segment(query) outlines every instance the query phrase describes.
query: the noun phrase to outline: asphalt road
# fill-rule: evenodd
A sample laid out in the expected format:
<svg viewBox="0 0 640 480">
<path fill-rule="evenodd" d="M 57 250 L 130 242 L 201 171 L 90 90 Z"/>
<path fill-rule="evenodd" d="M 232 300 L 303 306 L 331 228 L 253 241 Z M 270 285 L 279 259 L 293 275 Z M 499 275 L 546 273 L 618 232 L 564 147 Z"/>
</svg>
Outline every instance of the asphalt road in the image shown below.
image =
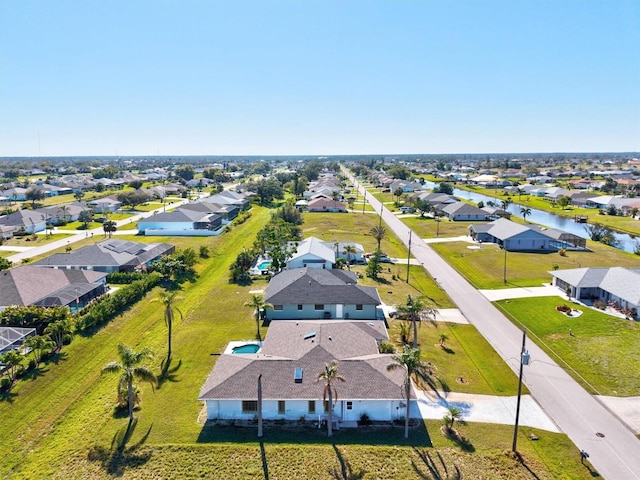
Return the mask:
<svg viewBox="0 0 640 480">
<path fill-rule="evenodd" d="M 576 457 L 582 449 L 590 455 L 589 461 L 602 477 L 611 480 L 640 479 L 640 442 L 622 422 L 575 381 L 551 358 L 531 341 L 527 341 L 527 348 L 531 356 L 531 363 L 524 367 L 523 381 L 541 407 L 577 447 Z M 472 286 L 416 235 L 412 235 L 411 254 L 424 266 L 440 287 L 444 289 L 470 323 L 474 325 L 502 358 L 518 374 L 520 366 L 520 354 L 522 343 L 522 331 L 515 326 L 477 290 Z M 382 217 L 390 229 L 408 246 L 410 229 L 386 208 L 382 208 Z M 368 193 L 365 197 L 376 212 L 381 212 L 381 202 Z M 351 179 L 363 195 L 365 190 L 349 173 Z"/>
</svg>

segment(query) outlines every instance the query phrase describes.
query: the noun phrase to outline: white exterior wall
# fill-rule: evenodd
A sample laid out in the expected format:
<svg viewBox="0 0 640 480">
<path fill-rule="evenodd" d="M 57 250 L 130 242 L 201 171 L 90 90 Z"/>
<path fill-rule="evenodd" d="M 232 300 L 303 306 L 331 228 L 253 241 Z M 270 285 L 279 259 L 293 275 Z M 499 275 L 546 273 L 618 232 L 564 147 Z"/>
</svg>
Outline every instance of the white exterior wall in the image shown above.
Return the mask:
<svg viewBox="0 0 640 480">
<path fill-rule="evenodd" d="M 357 421 L 363 413 L 367 414 L 372 421 L 391 421 L 395 418 L 403 418 L 405 414 L 404 403 L 398 400 L 353 400 L 352 409 L 347 411 L 347 400 L 339 400 L 334 407 L 334 415 L 337 420 L 352 421 Z M 315 400 L 315 414 L 309 413 L 308 404 L 309 400 L 285 400 L 285 414 L 278 413 L 278 400 L 263 400 L 263 419 L 268 420 L 282 419 L 287 420 L 297 420 L 303 417 L 308 420 L 316 420 L 320 417 L 326 418 L 323 408 L 323 403 L 321 399 Z M 242 413 L 242 400 L 206 400 L 207 419 L 244 419 L 249 420 L 256 417 L 258 413 Z"/>
<path fill-rule="evenodd" d="M 194 230 L 193 222 L 157 222 L 146 220 L 138 223 L 138 231 L 155 230 L 168 230 L 175 231 Z"/>
<path fill-rule="evenodd" d="M 287 269 L 292 269 L 308 267 L 313 268 L 328 269 L 332 269 L 332 263 L 314 255 L 305 255 L 297 258 L 293 258 L 287 262 Z M 314 263 L 306 263 L 310 261 Z"/>
</svg>

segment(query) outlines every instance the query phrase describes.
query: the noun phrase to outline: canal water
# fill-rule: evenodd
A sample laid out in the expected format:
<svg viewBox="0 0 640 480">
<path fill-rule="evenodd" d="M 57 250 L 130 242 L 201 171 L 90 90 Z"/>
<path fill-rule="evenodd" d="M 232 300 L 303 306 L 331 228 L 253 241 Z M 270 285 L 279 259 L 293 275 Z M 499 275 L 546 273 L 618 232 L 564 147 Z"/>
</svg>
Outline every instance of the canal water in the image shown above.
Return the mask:
<svg viewBox="0 0 640 480">
<path fill-rule="evenodd" d="M 551 228 L 559 229 L 579 236 L 588 239 L 590 238 L 584 224 L 578 223 L 571 218 L 561 216 L 551 213 L 531 208 L 531 214 L 527 216 L 526 220 L 535 223 Z M 499 204 L 501 200 L 485 195 L 460 189 L 454 188 L 453 194 L 457 197 L 475 202 L 483 201 L 485 206 L 490 200 Z M 634 252 L 637 238 L 627 234 L 613 231 L 616 242 L 615 246 L 629 252 Z M 522 217 L 520 209 L 523 205 L 514 204 L 510 204 L 507 210 L 514 216 Z M 424 182 L 429 188 L 433 188 L 437 185 L 432 182 Z M 594 208 L 593 213 L 590 217 L 596 217 L 598 214 Z M 517 199 L 517 195 L 511 197 Z M 526 200 L 522 203 L 526 206 Z"/>
</svg>

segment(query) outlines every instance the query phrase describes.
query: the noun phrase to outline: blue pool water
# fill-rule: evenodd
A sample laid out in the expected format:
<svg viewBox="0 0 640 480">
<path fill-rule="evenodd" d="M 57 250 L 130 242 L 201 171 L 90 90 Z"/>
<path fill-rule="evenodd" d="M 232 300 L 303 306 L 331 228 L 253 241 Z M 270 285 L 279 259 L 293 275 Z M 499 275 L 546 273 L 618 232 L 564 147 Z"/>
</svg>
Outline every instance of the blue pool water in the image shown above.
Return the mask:
<svg viewBox="0 0 640 480">
<path fill-rule="evenodd" d="M 257 353 L 260 348 L 260 346 L 256 344 L 248 344 L 236 347 L 232 348 L 232 353 L 235 354 L 246 354 Z"/>
<path fill-rule="evenodd" d="M 258 263 L 257 268 L 261 271 L 268 270 L 271 264 L 271 261 L 269 260 L 267 261 L 262 261 L 259 265 Z"/>
</svg>

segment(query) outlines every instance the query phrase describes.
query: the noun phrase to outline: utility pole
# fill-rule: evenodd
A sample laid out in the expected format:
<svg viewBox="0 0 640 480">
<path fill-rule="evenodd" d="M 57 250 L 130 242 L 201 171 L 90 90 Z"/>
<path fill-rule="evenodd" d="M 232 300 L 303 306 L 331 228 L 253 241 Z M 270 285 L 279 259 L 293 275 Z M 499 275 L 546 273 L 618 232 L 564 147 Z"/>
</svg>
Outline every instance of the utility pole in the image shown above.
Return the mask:
<svg viewBox="0 0 640 480">
<path fill-rule="evenodd" d="M 530 356 L 525 347 L 526 337 L 526 329 L 523 329 L 522 347 L 521 351 L 520 360 L 520 365 L 519 378 L 517 400 L 515 423 L 512 447 L 512 450 L 515 454 L 517 451 L 517 438 L 519 419 L 520 406 L 521 398 L 521 394 L 523 371 L 523 366 L 528 365 L 530 360 Z"/>
<path fill-rule="evenodd" d="M 366 197 L 366 189 L 364 192 L 363 203 L 363 207 L 362 211 L 363 215 L 365 213 Z"/>
<path fill-rule="evenodd" d="M 409 276 L 410 264 L 411 252 L 411 248 L 412 230 L 409 230 L 409 234 L 408 251 L 407 264 L 406 283 L 409 283 Z"/>
</svg>

